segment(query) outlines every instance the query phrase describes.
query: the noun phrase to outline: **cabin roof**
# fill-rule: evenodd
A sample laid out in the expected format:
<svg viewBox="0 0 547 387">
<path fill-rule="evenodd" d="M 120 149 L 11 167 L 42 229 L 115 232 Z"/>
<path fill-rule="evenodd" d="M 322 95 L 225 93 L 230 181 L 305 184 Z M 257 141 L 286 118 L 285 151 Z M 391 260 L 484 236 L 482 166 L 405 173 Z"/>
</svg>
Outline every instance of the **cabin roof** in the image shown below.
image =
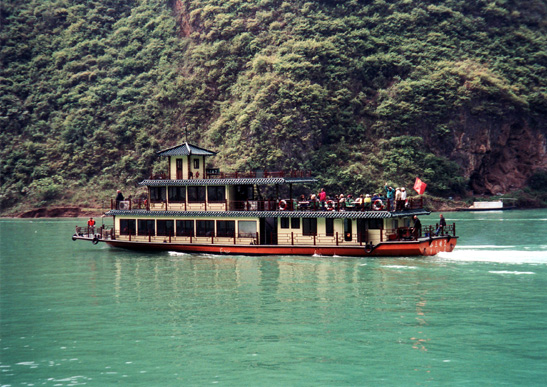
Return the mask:
<svg viewBox="0 0 547 387">
<path fill-rule="evenodd" d="M 283 217 L 320 218 L 339 218 L 362 219 L 379 219 L 392 217 L 390 213 L 385 211 L 349 212 L 328 212 L 324 211 L 318 212 L 286 211 L 164 211 L 128 210 L 110 210 L 105 215 L 126 216 L 139 216 L 159 218 L 170 217 L 204 217 L 223 218 L 227 217 L 232 218 L 260 218 Z"/>
<path fill-rule="evenodd" d="M 211 156 L 216 155 L 216 153 L 196 146 L 187 142 L 158 152 L 156 153 L 160 156 L 186 156 L 190 155 Z"/>
<path fill-rule="evenodd" d="M 317 183 L 317 179 L 312 178 L 286 177 L 280 178 L 240 178 L 218 179 L 193 179 L 175 180 L 171 179 L 157 180 L 152 180 L 148 179 L 139 183 L 139 185 L 155 187 L 160 186 L 207 186 L 230 185 L 252 185 L 257 184 L 257 185 L 280 184 L 291 184 L 296 183 L 300 184 L 309 183 Z"/>
<path fill-rule="evenodd" d="M 122 210 L 110 210 L 105 215 L 124 216 L 138 216 L 162 218 L 167 217 L 199 217 L 203 216 L 221 218 L 227 217 L 232 218 L 245 217 L 252 218 L 289 217 L 312 218 L 338 218 L 361 219 L 374 219 L 395 218 L 403 216 L 424 215 L 430 214 L 430 212 L 422 209 L 407 211 L 396 213 L 385 211 L 365 211 L 361 212 L 345 211 L 334 211 L 330 212 L 324 211 L 307 212 L 299 211 L 170 211 Z"/>
</svg>

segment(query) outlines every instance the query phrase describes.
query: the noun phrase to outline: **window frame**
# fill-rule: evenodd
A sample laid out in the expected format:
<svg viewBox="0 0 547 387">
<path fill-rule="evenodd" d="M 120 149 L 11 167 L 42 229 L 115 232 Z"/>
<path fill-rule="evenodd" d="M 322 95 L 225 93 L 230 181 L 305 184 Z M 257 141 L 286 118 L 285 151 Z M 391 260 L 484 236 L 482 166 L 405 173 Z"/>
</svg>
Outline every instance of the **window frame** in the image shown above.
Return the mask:
<svg viewBox="0 0 547 387">
<path fill-rule="evenodd" d="M 136 225 L 137 225 L 136 219 L 120 219 L 120 235 L 133 235 L 133 236 L 137 235 L 136 233 L 137 229 Z M 127 226 L 128 230 L 126 233 L 124 230 Z M 132 221 L 132 227 L 127 224 L 131 223 Z M 125 225 L 123 224 L 126 223 Z"/>
<path fill-rule="evenodd" d="M 216 236 L 219 237 L 226 237 L 233 238 L 235 235 L 235 220 L 217 220 L 216 223 Z"/>
<path fill-rule="evenodd" d="M 175 222 L 175 228 L 176 226 L 175 232 L 176 236 L 180 236 L 191 237 L 195 236 L 195 225 L 194 220 L 182 219 L 177 219 Z M 192 227 L 188 227 L 186 226 L 191 226 Z"/>
<path fill-rule="evenodd" d="M 156 222 L 156 235 L 159 236 L 175 236 L 174 220 L 170 219 L 158 219 Z M 171 223 L 171 233 L 169 233 L 169 229 L 167 226 L 168 223 Z M 162 226 L 160 229 L 160 224 L 162 224 Z"/>
<path fill-rule="evenodd" d="M 205 203 L 206 201 L 206 191 L 205 186 L 188 186 L 187 189 L 187 197 L 188 203 Z"/>
<path fill-rule="evenodd" d="M 196 236 L 201 237 L 214 237 L 215 235 L 215 221 L 213 220 L 196 220 Z"/>
</svg>

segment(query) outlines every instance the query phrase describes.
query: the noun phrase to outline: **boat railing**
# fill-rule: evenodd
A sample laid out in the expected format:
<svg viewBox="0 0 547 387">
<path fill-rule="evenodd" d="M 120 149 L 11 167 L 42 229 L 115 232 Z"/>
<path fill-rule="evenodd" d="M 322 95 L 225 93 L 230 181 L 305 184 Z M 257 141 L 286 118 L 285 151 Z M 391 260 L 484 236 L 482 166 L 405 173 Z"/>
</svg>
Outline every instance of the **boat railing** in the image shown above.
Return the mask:
<svg viewBox="0 0 547 387">
<path fill-rule="evenodd" d="M 284 199 L 276 200 L 272 199 L 266 200 L 234 200 L 230 201 L 226 200 L 218 202 L 196 201 L 179 201 L 169 202 L 166 200 L 156 200 L 151 202 L 146 199 L 130 199 L 122 201 L 111 200 L 110 208 L 113 210 L 144 210 L 166 211 L 170 210 L 191 211 L 300 211 L 304 212 L 325 211 L 336 211 L 334 212 L 353 211 L 361 212 L 368 211 L 403 211 L 423 208 L 424 204 L 423 198 L 411 198 L 400 204 L 393 200 L 383 199 L 379 199 L 371 203 L 357 203 L 335 199 L 331 199 L 321 202 L 317 200 L 308 200 Z"/>
<path fill-rule="evenodd" d="M 456 236 L 456 223 L 450 224 L 445 225 L 447 226 L 441 227 L 438 223 L 434 225 L 427 225 L 422 228 L 422 235 L 427 237 L 432 236 Z"/>
<path fill-rule="evenodd" d="M 112 227 L 103 225 L 99 226 L 75 226 L 75 235 L 81 237 L 103 239 L 111 239 L 114 234 L 114 231 Z"/>
<path fill-rule="evenodd" d="M 330 199 L 323 202 L 316 200 L 298 200 L 294 199 L 264 200 L 229 201 L 226 209 L 229 211 L 298 211 L 306 212 L 325 211 L 333 211 L 337 212 L 342 211 L 355 211 L 359 212 L 370 211 L 400 211 L 423 208 L 423 198 L 411 198 L 399 206 L 395 201 L 386 200 L 379 202 L 368 204 L 361 204 L 353 202 L 342 201 L 338 199 Z"/>
<path fill-rule="evenodd" d="M 144 198 L 133 199 L 131 198 L 122 201 L 118 201 L 111 197 L 110 210 L 138 210 L 136 209 L 144 210 L 150 210 L 150 205 L 148 199 Z"/>
</svg>

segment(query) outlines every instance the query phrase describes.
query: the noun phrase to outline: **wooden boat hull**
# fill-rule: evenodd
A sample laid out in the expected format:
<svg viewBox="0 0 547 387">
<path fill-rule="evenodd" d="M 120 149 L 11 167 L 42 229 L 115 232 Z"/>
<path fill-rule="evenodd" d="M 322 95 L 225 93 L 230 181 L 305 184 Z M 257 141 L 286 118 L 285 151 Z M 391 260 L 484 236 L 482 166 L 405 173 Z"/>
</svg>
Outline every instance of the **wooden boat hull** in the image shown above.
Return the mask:
<svg viewBox="0 0 547 387">
<path fill-rule="evenodd" d="M 452 252 L 457 244 L 457 237 L 440 236 L 429 238 L 422 238 L 417 241 L 396 241 L 382 242 L 374 246 L 322 246 L 304 245 L 300 246 L 288 245 L 241 245 L 219 244 L 195 244 L 142 242 L 118 240 L 97 240 L 100 242 L 104 242 L 113 247 L 146 251 L 170 251 L 190 253 L 242 255 L 305 255 L 369 257 L 382 256 L 432 256 L 442 252 Z M 91 238 L 74 236 L 73 239 L 92 240 Z"/>
</svg>

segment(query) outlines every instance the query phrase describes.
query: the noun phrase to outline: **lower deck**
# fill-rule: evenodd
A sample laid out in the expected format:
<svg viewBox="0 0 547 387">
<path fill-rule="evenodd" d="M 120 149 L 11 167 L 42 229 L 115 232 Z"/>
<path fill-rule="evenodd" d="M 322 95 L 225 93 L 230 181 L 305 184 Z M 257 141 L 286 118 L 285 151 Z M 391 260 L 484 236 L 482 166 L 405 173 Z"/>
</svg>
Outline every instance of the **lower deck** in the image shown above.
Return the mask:
<svg viewBox="0 0 547 387">
<path fill-rule="evenodd" d="M 378 255 L 431 255 L 443 251 L 452 251 L 456 244 L 455 225 L 450 225 L 442 229 L 432 226 L 415 229 L 411 214 L 401 214 L 395 217 L 358 218 L 344 217 L 325 217 L 323 213 L 315 217 L 292 212 L 278 217 L 239 217 L 224 213 L 224 217 L 214 217 L 187 213 L 180 217 L 173 216 L 151 217 L 146 214 L 131 213 L 115 216 L 113 228 L 102 227 L 98 229 L 78 227 L 73 238 L 107 243 L 111 246 L 138 249 L 198 252 L 221 254 L 225 253 L 259 255 L 267 254 L 282 255 L 328 255 L 355 256 Z"/>
</svg>

